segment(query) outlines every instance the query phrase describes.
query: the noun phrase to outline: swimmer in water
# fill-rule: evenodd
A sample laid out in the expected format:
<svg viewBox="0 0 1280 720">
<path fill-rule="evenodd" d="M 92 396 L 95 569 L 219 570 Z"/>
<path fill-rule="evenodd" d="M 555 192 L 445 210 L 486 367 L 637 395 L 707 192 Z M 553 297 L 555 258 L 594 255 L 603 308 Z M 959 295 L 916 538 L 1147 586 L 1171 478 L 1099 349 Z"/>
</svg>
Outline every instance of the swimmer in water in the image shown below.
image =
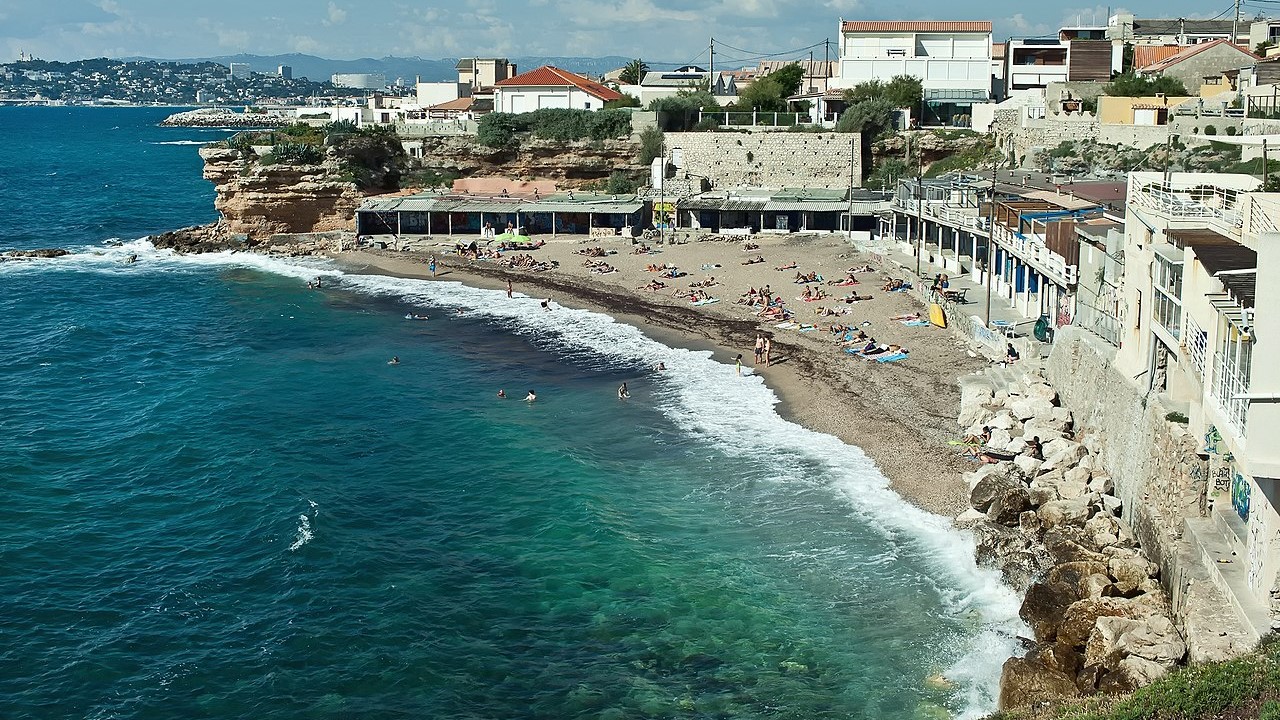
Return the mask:
<svg viewBox="0 0 1280 720">
<path fill-rule="evenodd" d="M 400 360 L 399 360 L 398 356 L 393 356 L 393 358 L 386 363 L 389 365 L 396 365 L 400 364 Z"/>
<path fill-rule="evenodd" d="M 627 385 L 624 381 L 621 385 L 618 390 L 618 399 L 627 399 L 630 397 Z"/>
<path fill-rule="evenodd" d="M 551 310 L 550 304 L 552 300 L 551 298 L 547 298 L 541 301 L 541 306 L 544 310 L 549 311 Z"/>
<path fill-rule="evenodd" d="M 526 402 L 531 402 L 536 401 L 537 398 L 534 390 L 530 390 L 527 395 L 525 399 Z"/>
<path fill-rule="evenodd" d="M 508 398 L 507 397 L 507 396 L 504 389 L 498 389 L 500 390 L 496 393 L 497 398 L 504 399 Z"/>
</svg>

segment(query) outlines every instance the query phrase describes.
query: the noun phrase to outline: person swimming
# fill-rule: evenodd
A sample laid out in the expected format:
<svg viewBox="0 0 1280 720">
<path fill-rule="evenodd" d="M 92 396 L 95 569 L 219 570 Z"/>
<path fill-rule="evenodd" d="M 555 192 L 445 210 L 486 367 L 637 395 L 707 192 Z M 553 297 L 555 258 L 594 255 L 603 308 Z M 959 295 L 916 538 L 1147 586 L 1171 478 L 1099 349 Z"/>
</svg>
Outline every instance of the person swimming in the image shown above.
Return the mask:
<svg viewBox="0 0 1280 720">
<path fill-rule="evenodd" d="M 529 390 L 527 395 L 525 399 L 526 402 L 531 402 L 536 401 L 537 398 L 534 390 Z"/>
<path fill-rule="evenodd" d="M 400 360 L 399 360 L 398 356 L 392 356 L 394 357 L 390 359 L 387 364 L 390 365 L 396 365 L 400 364 Z"/>
<path fill-rule="evenodd" d="M 507 397 L 507 396 L 504 389 L 498 389 L 500 390 L 496 393 L 497 398 L 504 399 L 508 398 Z"/>
<path fill-rule="evenodd" d="M 621 385 L 618 390 L 618 399 L 627 399 L 630 397 L 627 385 L 624 381 Z"/>
</svg>

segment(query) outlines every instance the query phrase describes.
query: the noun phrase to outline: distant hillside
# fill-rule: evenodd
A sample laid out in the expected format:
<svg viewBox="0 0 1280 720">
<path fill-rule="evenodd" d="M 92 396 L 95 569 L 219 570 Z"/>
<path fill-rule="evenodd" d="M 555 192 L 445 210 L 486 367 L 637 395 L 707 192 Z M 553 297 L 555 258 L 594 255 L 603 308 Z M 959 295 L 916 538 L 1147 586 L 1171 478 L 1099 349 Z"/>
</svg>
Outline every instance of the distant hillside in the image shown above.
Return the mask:
<svg viewBox="0 0 1280 720">
<path fill-rule="evenodd" d="M 327 80 L 334 73 L 383 73 L 390 83 L 400 76 L 411 83 L 418 76 L 425 82 L 456 80 L 456 58 L 430 59 L 411 57 L 362 58 L 353 60 L 333 60 L 310 55 L 293 53 L 278 55 L 262 55 L 242 54 L 227 56 L 176 59 L 183 63 L 214 62 L 224 65 L 234 62 L 247 63 L 254 72 L 274 73 L 280 64 L 292 66 L 294 77 L 305 77 L 315 81 Z M 595 58 L 526 56 L 511 58 L 521 72 L 545 65 L 553 65 L 575 72 L 594 75 L 600 75 L 626 64 L 631 58 L 612 56 Z M 647 61 L 658 67 L 675 64 Z M 155 58 L 124 58 L 128 60 L 150 60 Z"/>
</svg>

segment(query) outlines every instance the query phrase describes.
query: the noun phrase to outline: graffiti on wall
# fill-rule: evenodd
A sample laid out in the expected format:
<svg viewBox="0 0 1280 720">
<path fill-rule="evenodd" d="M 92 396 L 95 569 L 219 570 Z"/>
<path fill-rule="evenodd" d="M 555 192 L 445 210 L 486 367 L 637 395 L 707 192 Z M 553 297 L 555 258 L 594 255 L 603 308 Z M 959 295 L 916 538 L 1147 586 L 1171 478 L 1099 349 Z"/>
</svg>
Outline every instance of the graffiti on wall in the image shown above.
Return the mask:
<svg viewBox="0 0 1280 720">
<path fill-rule="evenodd" d="M 1231 492 L 1232 504 L 1233 507 L 1241 519 L 1247 523 L 1249 519 L 1250 501 L 1251 492 L 1249 483 L 1242 474 L 1236 472 L 1233 477 Z"/>
</svg>

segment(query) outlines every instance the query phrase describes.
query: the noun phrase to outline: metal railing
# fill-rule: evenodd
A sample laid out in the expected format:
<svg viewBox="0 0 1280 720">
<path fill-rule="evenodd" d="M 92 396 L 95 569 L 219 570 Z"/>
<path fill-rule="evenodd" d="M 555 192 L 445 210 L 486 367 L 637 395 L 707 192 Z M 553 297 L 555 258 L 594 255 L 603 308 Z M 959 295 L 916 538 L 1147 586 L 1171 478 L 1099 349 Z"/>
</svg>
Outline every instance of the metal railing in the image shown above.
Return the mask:
<svg viewBox="0 0 1280 720">
<path fill-rule="evenodd" d="M 1215 400 L 1230 424 L 1242 438 L 1246 435 L 1247 417 L 1249 403 L 1248 399 L 1234 399 L 1240 395 L 1248 392 L 1248 383 L 1240 369 L 1233 363 L 1228 363 L 1225 354 L 1215 352 L 1215 375 L 1211 395 Z"/>
<path fill-rule="evenodd" d="M 1182 339 L 1182 347 L 1196 370 L 1201 381 L 1203 383 L 1206 369 L 1207 341 L 1207 333 L 1199 327 L 1193 318 L 1186 316 L 1184 321 L 1186 326 Z"/>
<path fill-rule="evenodd" d="M 1118 347 L 1121 323 L 1118 317 L 1108 309 L 1099 307 L 1085 301 L 1077 293 L 1076 302 L 1076 311 L 1072 324 L 1077 327 L 1090 331 L 1111 345 Z"/>
<path fill-rule="evenodd" d="M 987 233 L 987 218 L 977 214 L 976 210 L 968 211 L 957 209 L 957 206 L 936 202 L 924 201 L 922 209 L 916 210 L 920 204 L 920 200 L 895 198 L 891 207 L 900 212 L 914 214 L 918 212 L 927 218 L 947 223 L 965 230 L 984 235 Z"/>
<path fill-rule="evenodd" d="M 712 120 L 723 126 L 745 126 L 788 127 L 798 125 L 813 124 L 809 113 L 766 112 L 699 111 L 698 121 Z"/>
<path fill-rule="evenodd" d="M 1078 266 L 1067 263 L 1065 258 L 1049 249 L 1039 235 L 1034 234 L 1018 235 L 998 223 L 994 240 L 1025 261 L 1067 285 L 1075 285 L 1078 281 Z"/>
<path fill-rule="evenodd" d="M 1194 193 L 1187 189 L 1173 189 L 1165 184 L 1137 185 L 1129 196 L 1130 202 L 1176 220 L 1217 220 L 1236 228 L 1241 228 L 1243 219 L 1238 207 L 1239 199 L 1238 191 L 1219 188 L 1196 188 Z M 1213 198 L 1213 205 L 1203 201 L 1207 198 Z"/>
</svg>

